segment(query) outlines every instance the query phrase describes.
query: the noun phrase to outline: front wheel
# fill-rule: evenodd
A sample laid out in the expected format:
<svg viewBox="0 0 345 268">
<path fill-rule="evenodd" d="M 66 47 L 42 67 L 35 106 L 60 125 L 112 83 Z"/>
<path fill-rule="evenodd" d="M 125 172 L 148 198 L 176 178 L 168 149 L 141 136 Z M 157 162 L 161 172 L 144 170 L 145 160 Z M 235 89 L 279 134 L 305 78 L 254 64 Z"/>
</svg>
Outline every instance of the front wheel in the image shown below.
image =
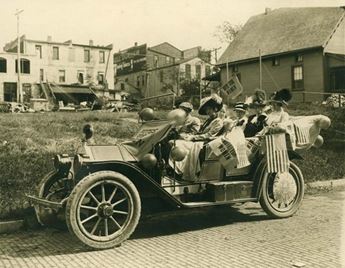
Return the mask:
<svg viewBox="0 0 345 268">
<path fill-rule="evenodd" d="M 269 173 L 265 172 L 263 173 L 262 184 L 260 199 L 260 204 L 264 211 L 269 215 L 274 218 L 284 218 L 292 216 L 296 212 L 300 206 L 302 202 L 304 194 L 304 181 L 302 173 L 296 164 L 290 161 L 290 167 L 288 173 Z"/>
<path fill-rule="evenodd" d="M 124 241 L 128 239 L 135 229 L 139 220 L 141 211 L 141 204 L 139 194 L 133 183 L 125 176 L 116 172 L 110 171 L 100 171 L 87 176 L 78 183 L 72 192 L 66 206 L 66 222 L 70 232 L 76 236 L 80 241 L 90 247 L 100 249 L 111 248 L 120 244 Z"/>
</svg>

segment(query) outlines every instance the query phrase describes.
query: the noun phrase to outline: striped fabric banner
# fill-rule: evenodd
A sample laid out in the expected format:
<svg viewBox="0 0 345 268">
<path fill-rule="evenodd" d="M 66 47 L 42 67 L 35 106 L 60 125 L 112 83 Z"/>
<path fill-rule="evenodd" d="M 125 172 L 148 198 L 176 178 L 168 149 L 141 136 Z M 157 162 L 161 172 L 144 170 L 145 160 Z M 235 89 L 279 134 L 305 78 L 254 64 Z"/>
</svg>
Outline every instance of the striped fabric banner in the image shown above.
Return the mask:
<svg viewBox="0 0 345 268">
<path fill-rule="evenodd" d="M 299 126 L 295 124 L 294 123 L 294 127 L 296 136 L 296 144 L 299 145 L 303 145 L 308 144 L 310 143 L 309 132 L 310 128 L 309 126 L 303 127 Z"/>
<path fill-rule="evenodd" d="M 282 134 L 278 134 L 268 135 L 265 136 L 266 154 L 267 165 L 268 173 L 281 173 L 288 172 L 289 170 L 289 159 L 287 151 L 285 135 L 283 132 Z"/>
</svg>

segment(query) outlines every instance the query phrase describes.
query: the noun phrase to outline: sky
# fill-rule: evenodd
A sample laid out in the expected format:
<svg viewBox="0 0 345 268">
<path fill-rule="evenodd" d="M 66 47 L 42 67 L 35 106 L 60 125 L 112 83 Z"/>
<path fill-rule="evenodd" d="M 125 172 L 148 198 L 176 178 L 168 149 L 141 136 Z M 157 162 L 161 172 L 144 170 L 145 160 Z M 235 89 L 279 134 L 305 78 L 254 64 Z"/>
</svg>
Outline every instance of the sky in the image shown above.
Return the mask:
<svg viewBox="0 0 345 268">
<path fill-rule="evenodd" d="M 334 6 L 345 6 L 345 0 L 29 0 L 0 0 L 0 46 L 1 50 L 5 43 L 15 39 L 17 34 L 16 9 L 23 9 L 20 18 L 20 34 L 26 34 L 28 39 L 46 40 L 48 35 L 52 36 L 53 41 L 62 42 L 72 39 L 74 43 L 87 44 L 91 38 L 96 45 L 104 45 L 113 44 L 115 50 L 124 49 L 131 46 L 136 42 L 139 44 L 146 43 L 151 46 L 167 41 L 181 50 L 200 45 L 206 49 L 221 47 L 224 51 L 227 44 L 221 44 L 219 40 L 213 36 L 217 26 L 226 20 L 234 24 L 244 24 L 251 16 L 265 12 L 265 7 L 273 9 L 283 7 Z"/>
</svg>

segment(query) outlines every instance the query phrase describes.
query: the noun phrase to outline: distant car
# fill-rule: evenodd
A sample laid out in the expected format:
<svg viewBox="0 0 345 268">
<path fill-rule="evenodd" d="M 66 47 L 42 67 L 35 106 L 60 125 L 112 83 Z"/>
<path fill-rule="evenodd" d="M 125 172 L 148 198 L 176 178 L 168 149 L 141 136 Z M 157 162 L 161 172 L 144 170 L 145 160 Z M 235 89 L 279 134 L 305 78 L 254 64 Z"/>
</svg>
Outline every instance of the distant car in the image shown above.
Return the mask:
<svg viewBox="0 0 345 268">
<path fill-rule="evenodd" d="M 195 156 L 203 160 L 196 181 L 184 181 L 166 161 L 166 148 L 175 143 L 176 131 L 174 122 L 154 120 L 144 122 L 136 135 L 130 141 L 108 146 L 87 144 L 92 138 L 93 129 L 90 125 L 84 127 L 85 140 L 75 156 L 57 155 L 54 161 L 55 170 L 46 175 L 41 182 L 38 196 L 28 196 L 35 207 L 38 220 L 45 225 L 49 225 L 62 218 L 66 221 L 69 231 L 83 243 L 97 249 L 109 248 L 119 245 L 131 236 L 137 225 L 142 211 L 153 209 L 190 209 L 211 206 L 250 202 L 259 202 L 266 213 L 275 218 L 283 218 L 291 216 L 298 210 L 304 196 L 304 179 L 301 171 L 292 159 L 302 159 L 295 151 L 289 150 L 289 168 L 287 173 L 268 173 L 266 156 L 259 150 L 250 150 L 250 166 L 237 169 L 235 161 L 230 170 L 225 170 L 217 159 L 210 151 L 209 144 L 204 145 L 204 154 Z M 176 162 L 185 158 L 184 152 L 176 147 L 170 151 Z M 260 147 L 261 139 L 257 137 L 247 139 L 248 144 Z M 325 127 L 329 126 L 327 119 Z"/>
</svg>

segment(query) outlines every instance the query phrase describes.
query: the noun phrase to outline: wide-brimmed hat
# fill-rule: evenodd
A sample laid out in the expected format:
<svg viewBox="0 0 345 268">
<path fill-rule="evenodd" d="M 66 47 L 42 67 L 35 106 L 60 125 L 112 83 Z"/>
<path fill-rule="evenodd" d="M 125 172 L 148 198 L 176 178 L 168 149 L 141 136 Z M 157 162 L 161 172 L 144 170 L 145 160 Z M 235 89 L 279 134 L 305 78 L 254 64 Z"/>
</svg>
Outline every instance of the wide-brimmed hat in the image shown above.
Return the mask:
<svg viewBox="0 0 345 268">
<path fill-rule="evenodd" d="M 283 104 L 288 105 L 288 101 L 290 101 L 292 97 L 291 91 L 289 89 L 285 88 L 282 89 L 273 93 L 269 102 L 273 102 Z"/>
<path fill-rule="evenodd" d="M 218 112 L 222 107 L 223 105 L 222 99 L 219 95 L 215 94 L 212 94 L 211 96 L 201 99 L 200 106 L 198 112 L 201 115 L 207 115 L 206 112 L 206 108 L 209 107 L 213 107 L 217 109 Z"/>
<path fill-rule="evenodd" d="M 252 97 L 252 100 L 250 104 L 249 102 L 249 107 L 255 108 L 256 107 L 262 107 L 266 106 L 267 102 L 266 101 L 266 92 L 262 89 L 255 89 L 254 94 Z"/>
<path fill-rule="evenodd" d="M 246 112 L 247 108 L 247 104 L 246 104 L 243 102 L 237 102 L 234 107 L 235 112 L 236 111 L 239 111 Z"/>
<path fill-rule="evenodd" d="M 182 102 L 179 106 L 179 108 L 185 110 L 187 112 L 191 112 L 193 109 L 193 105 L 191 103 L 187 102 Z"/>
</svg>

